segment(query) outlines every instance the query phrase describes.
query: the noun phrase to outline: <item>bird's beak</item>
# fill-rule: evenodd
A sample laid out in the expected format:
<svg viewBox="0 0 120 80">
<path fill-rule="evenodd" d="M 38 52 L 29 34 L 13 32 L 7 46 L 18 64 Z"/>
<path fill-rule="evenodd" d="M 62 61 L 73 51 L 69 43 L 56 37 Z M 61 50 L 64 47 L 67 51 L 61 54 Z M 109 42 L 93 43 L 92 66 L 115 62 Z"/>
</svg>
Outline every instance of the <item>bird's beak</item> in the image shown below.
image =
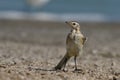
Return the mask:
<svg viewBox="0 0 120 80">
<path fill-rule="evenodd" d="M 72 23 L 68 21 L 64 22 L 70 26 L 73 26 L 70 24 Z"/>
<path fill-rule="evenodd" d="M 72 22 L 66 21 L 65 20 L 66 25 L 67 23 L 72 29 L 73 27 L 71 23 Z"/>
</svg>

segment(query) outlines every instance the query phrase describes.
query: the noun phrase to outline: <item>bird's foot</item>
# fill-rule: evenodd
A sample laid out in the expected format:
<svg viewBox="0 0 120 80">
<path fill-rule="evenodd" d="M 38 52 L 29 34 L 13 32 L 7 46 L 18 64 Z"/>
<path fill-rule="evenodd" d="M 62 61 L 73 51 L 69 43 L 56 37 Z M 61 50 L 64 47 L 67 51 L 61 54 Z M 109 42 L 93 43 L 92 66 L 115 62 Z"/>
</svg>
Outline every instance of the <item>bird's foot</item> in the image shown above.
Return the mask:
<svg viewBox="0 0 120 80">
<path fill-rule="evenodd" d="M 83 72 L 83 70 L 81 69 L 76 69 L 78 68 L 74 69 L 73 73 L 74 72 Z"/>
<path fill-rule="evenodd" d="M 68 72 L 68 71 L 65 67 L 63 70 L 64 72 Z"/>
</svg>

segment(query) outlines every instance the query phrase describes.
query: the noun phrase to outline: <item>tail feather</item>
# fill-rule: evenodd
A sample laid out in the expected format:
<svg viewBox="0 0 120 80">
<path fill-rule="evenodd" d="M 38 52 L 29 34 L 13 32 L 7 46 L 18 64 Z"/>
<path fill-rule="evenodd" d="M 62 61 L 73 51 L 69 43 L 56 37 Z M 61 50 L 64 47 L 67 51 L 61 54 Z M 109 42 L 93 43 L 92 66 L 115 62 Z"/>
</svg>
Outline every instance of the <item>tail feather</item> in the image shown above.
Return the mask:
<svg viewBox="0 0 120 80">
<path fill-rule="evenodd" d="M 55 68 L 55 70 L 61 70 L 64 65 L 66 65 L 67 61 L 71 58 L 66 54 L 62 59 L 57 65 Z"/>
</svg>

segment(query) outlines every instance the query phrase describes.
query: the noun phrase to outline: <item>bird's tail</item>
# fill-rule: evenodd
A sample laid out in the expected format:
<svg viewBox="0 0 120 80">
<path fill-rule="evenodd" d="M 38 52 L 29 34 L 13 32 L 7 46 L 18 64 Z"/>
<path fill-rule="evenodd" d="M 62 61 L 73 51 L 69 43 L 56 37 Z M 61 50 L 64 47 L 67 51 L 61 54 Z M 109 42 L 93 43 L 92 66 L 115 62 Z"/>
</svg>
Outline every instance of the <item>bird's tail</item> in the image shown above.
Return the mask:
<svg viewBox="0 0 120 80">
<path fill-rule="evenodd" d="M 66 65 L 67 61 L 71 58 L 66 54 L 62 59 L 57 65 L 57 67 L 56 65 L 54 69 L 57 70 L 61 70 L 62 67 Z"/>
</svg>

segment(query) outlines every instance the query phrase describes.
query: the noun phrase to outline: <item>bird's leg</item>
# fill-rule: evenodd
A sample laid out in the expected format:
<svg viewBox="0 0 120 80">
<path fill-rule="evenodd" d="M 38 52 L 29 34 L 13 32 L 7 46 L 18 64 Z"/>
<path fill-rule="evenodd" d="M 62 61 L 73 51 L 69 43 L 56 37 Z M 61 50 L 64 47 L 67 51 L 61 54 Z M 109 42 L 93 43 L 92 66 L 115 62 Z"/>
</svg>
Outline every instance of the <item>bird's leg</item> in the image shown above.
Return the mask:
<svg viewBox="0 0 120 80">
<path fill-rule="evenodd" d="M 65 69 L 66 65 L 66 62 L 63 66 L 63 71 L 66 72 L 68 70 Z"/>
<path fill-rule="evenodd" d="M 75 71 L 78 70 L 77 67 L 77 61 L 76 63 L 77 56 L 74 57 L 75 67 Z"/>
<path fill-rule="evenodd" d="M 77 66 L 77 56 L 74 57 L 75 66 L 75 70 L 73 71 L 82 71 L 82 69 L 78 69 Z"/>
</svg>

